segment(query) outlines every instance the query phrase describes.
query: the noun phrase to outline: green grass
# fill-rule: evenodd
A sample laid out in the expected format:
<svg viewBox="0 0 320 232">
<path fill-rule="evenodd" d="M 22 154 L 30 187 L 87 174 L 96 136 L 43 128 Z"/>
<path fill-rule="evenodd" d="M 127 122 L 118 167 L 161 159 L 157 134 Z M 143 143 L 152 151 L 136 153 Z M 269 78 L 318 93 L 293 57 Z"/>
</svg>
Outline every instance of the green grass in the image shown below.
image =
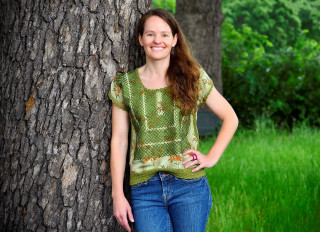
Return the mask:
<svg viewBox="0 0 320 232">
<path fill-rule="evenodd" d="M 229 232 L 238 231 L 290 231 L 295 232 L 302 231 L 313 232 L 320 231 L 320 129 L 314 129 L 303 126 L 295 128 L 292 132 L 277 130 L 265 123 L 258 123 L 256 130 L 239 129 L 217 165 L 207 171 L 208 180 L 210 185 L 213 199 L 213 205 L 207 226 L 207 231 L 225 231 Z M 204 138 L 200 143 L 200 151 L 206 154 L 209 150 L 215 138 Z"/>
</svg>

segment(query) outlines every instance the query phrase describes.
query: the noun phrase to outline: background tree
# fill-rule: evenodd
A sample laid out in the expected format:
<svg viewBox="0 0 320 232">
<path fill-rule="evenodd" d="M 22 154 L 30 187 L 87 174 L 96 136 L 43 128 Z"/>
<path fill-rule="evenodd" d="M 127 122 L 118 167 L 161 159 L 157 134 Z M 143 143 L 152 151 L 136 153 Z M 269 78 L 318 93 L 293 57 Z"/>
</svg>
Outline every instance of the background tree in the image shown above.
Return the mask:
<svg viewBox="0 0 320 232">
<path fill-rule="evenodd" d="M 196 59 L 213 80 L 215 86 L 220 93 L 222 93 L 221 62 L 221 48 L 220 44 L 221 36 L 221 25 L 223 21 L 223 16 L 221 8 L 221 0 L 202 0 L 198 1 L 180 0 L 176 0 L 176 12 L 175 16 L 181 27 L 186 37 L 189 41 L 194 55 Z M 200 107 L 198 114 L 198 129 L 200 135 L 205 135 L 212 134 L 213 131 L 218 129 L 219 125 L 219 119 L 214 115 L 211 112 L 207 107 Z"/>
<path fill-rule="evenodd" d="M 176 12 L 175 16 L 191 45 L 193 53 L 197 60 L 203 67 L 210 77 L 213 78 L 214 83 L 219 92 L 222 93 L 221 66 L 221 50 L 220 46 L 221 34 L 221 25 L 223 21 L 223 16 L 221 8 L 221 0 L 211 0 L 191 1 L 185 0 L 176 0 Z"/>
<path fill-rule="evenodd" d="M 107 96 L 111 80 L 120 72 L 125 72 L 137 65 L 137 51 L 134 38 L 136 21 L 150 6 L 151 0 L 119 1 L 80 0 L 72 1 L 16 1 L 1 0 L 0 5 L 0 159 L 0 231 L 123 231 L 117 224 L 112 214 L 111 183 L 109 163 L 111 124 L 111 104 Z"/>
</svg>

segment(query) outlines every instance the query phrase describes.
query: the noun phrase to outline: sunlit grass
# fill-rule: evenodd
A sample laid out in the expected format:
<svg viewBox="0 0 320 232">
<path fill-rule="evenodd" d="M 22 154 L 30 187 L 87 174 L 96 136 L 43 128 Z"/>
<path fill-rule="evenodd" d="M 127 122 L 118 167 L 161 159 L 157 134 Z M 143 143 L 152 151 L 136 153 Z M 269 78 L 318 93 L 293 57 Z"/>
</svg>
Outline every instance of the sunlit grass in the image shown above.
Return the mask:
<svg viewBox="0 0 320 232">
<path fill-rule="evenodd" d="M 320 231 L 320 130 L 306 127 L 298 127 L 291 132 L 275 130 L 272 126 L 268 127 L 265 123 L 258 123 L 256 130 L 238 130 L 233 140 L 216 166 L 207 170 L 207 174 L 213 197 L 213 205 L 207 227 L 207 231 L 292 231 Z M 207 154 L 215 137 L 203 139 L 200 145 L 200 151 Z"/>
</svg>

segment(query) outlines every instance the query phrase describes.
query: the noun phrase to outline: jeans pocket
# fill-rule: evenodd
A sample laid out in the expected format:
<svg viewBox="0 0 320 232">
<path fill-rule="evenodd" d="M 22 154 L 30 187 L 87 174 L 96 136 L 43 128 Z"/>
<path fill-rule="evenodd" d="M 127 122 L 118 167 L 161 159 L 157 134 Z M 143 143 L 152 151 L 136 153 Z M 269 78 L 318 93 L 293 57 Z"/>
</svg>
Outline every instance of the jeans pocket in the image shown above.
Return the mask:
<svg viewBox="0 0 320 232">
<path fill-rule="evenodd" d="M 202 176 L 202 177 L 190 179 L 180 179 L 184 182 L 189 183 L 201 182 L 200 181 L 206 178 L 206 176 Z"/>
</svg>

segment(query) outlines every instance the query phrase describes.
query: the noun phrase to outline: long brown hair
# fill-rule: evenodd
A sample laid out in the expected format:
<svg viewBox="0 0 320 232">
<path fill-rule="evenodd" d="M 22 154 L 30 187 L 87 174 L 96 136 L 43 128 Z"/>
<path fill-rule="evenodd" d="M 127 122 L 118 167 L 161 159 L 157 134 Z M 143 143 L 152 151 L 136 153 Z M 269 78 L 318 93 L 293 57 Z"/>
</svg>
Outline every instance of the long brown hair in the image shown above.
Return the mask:
<svg viewBox="0 0 320 232">
<path fill-rule="evenodd" d="M 147 11 L 141 18 L 138 23 L 137 28 L 137 39 L 140 35 L 142 36 L 144 31 L 144 27 L 146 20 L 152 16 L 157 16 L 164 20 L 170 27 L 173 35 L 178 34 L 178 38 L 177 43 L 174 49 L 174 55 L 170 55 L 170 63 L 167 72 L 169 82 L 172 86 L 171 95 L 173 101 L 181 110 L 181 114 L 186 115 L 195 112 L 197 108 L 198 90 L 198 82 L 200 74 L 199 64 L 195 60 L 192 55 L 191 52 L 181 28 L 176 20 L 172 14 L 167 11 L 163 9 L 158 8 Z"/>
</svg>

